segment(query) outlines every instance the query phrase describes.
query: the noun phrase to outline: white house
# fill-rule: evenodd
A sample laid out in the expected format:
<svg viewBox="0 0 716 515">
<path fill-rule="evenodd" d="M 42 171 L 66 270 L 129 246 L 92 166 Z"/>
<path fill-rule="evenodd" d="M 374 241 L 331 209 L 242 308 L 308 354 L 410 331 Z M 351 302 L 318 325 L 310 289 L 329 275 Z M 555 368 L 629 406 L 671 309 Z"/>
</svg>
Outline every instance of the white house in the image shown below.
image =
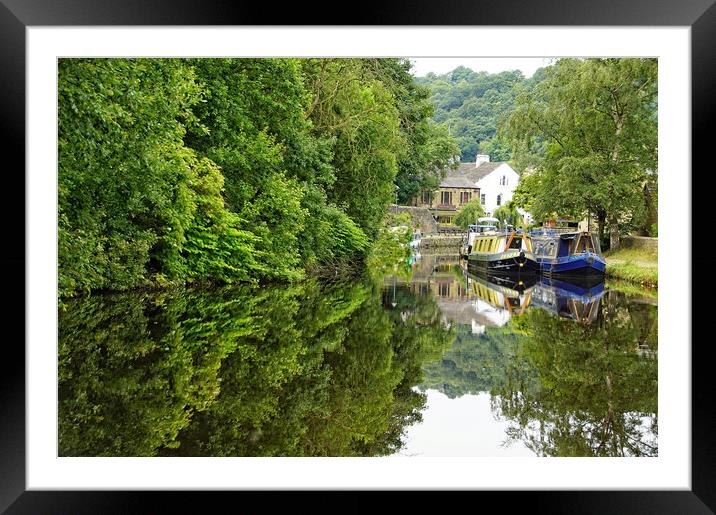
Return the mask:
<svg viewBox="0 0 716 515">
<path fill-rule="evenodd" d="M 498 207 L 502 206 L 512 198 L 514 190 L 519 183 L 519 175 L 507 162 L 491 162 L 489 155 L 476 155 L 476 163 L 463 163 L 455 170 L 450 170 L 443 182 L 449 182 L 458 179 L 467 179 L 479 189 L 480 200 L 487 216 L 491 216 Z M 531 223 L 531 215 L 523 210 L 517 209 L 525 219 L 525 223 Z"/>
<path fill-rule="evenodd" d="M 519 182 L 519 175 L 505 162 L 490 162 L 489 156 L 480 154 L 476 156 L 475 170 L 473 176 L 477 186 L 480 190 L 480 199 L 487 215 L 491 216 L 498 207 L 505 205 L 506 202 L 512 199 L 513 192 Z"/>
</svg>

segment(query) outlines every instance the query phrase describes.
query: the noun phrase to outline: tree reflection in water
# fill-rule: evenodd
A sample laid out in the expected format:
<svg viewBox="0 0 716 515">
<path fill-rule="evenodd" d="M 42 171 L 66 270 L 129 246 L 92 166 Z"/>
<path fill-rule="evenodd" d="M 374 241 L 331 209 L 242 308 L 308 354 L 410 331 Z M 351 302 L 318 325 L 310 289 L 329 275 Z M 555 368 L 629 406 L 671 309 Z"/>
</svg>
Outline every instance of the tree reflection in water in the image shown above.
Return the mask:
<svg viewBox="0 0 716 515">
<path fill-rule="evenodd" d="M 61 456 L 375 456 L 395 454 L 403 447 L 406 428 L 422 419 L 428 388 L 440 390 L 450 398 L 490 391 L 494 418 L 508 422 L 506 443 L 521 441 L 539 456 L 656 456 L 658 452 L 657 383 L 657 306 L 598 285 L 583 293 L 565 293 L 557 283 L 541 281 L 514 285 L 475 280 L 453 265 L 417 270 L 409 282 L 384 277 L 382 287 L 374 280 L 347 280 L 329 284 L 311 280 L 298 285 L 101 295 L 70 301 L 59 317 L 59 447 Z"/>
<path fill-rule="evenodd" d="M 601 283 L 577 284 L 545 278 L 533 278 L 520 283 L 502 278 L 481 277 L 463 271 L 463 280 L 449 281 L 446 275 L 432 275 L 428 282 L 442 282 L 433 292 L 456 330 L 456 342 L 440 359 L 425 365 L 425 378 L 419 390 L 435 389 L 452 398 L 484 392 L 491 393 L 493 416 L 509 423 L 505 445 L 521 442 L 539 456 L 656 456 L 658 452 L 657 382 L 658 310 L 655 298 L 624 294 Z"/>
<path fill-rule="evenodd" d="M 311 281 L 298 285 L 254 289 L 229 288 L 195 291 L 101 295 L 70 301 L 59 317 L 59 448 L 61 456 L 368 456 L 393 454 L 400 446 L 404 427 L 420 419 L 426 396 L 412 388 L 422 380 L 422 364 L 437 357 L 450 346 L 455 335 L 442 324 L 434 299 L 399 290 L 395 308 L 374 283 L 349 281 L 330 285 Z"/>
<path fill-rule="evenodd" d="M 539 456 L 654 456 L 658 455 L 657 378 L 657 308 L 646 304 L 630 303 L 618 291 L 608 291 L 602 299 L 598 317 L 593 323 L 577 323 L 539 309 L 531 309 L 524 316 L 513 320 L 514 328 L 525 333 L 514 359 L 506 371 L 506 382 L 493 390 L 493 409 L 496 415 L 510 420 L 509 439 L 522 441 Z"/>
</svg>

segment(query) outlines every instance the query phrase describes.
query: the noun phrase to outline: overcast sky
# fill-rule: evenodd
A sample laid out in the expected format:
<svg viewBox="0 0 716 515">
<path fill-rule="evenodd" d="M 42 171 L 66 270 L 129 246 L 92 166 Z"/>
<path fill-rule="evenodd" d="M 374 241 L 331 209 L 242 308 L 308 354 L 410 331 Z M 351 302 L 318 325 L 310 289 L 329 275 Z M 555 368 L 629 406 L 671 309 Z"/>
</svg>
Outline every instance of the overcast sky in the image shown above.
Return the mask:
<svg viewBox="0 0 716 515">
<path fill-rule="evenodd" d="M 504 71 L 518 69 L 528 78 L 539 68 L 549 65 L 552 59 L 548 58 L 506 58 L 502 57 L 486 58 L 474 58 L 459 57 L 455 58 L 410 58 L 414 65 L 412 72 L 415 76 L 424 76 L 431 71 L 437 75 L 449 72 L 461 65 L 471 69 L 476 72 L 483 71 L 490 73 L 497 73 Z"/>
</svg>

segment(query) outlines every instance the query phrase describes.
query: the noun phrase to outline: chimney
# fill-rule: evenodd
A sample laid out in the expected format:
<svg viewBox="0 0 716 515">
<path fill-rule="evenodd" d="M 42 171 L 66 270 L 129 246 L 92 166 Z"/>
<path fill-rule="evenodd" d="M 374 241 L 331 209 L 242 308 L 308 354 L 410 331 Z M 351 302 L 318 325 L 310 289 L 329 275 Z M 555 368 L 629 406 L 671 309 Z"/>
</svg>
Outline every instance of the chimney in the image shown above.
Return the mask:
<svg viewBox="0 0 716 515">
<path fill-rule="evenodd" d="M 490 156 L 485 154 L 477 154 L 476 157 L 476 167 L 479 167 L 482 163 L 489 162 L 490 160 Z"/>
</svg>

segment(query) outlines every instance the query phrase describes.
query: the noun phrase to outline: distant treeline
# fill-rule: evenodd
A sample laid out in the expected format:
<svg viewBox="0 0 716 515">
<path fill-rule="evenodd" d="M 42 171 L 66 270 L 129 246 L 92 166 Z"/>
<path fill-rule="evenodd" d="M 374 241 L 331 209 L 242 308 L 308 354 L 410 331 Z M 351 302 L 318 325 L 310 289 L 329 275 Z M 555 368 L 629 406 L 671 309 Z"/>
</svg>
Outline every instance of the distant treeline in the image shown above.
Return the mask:
<svg viewBox="0 0 716 515">
<path fill-rule="evenodd" d="M 59 63 L 59 295 L 63 297 L 96 289 L 122 289 L 203 281 L 246 282 L 301 279 L 307 269 L 328 266 L 338 261 L 362 259 L 378 233 L 388 205 L 397 195 L 404 201 L 426 187 L 437 185 L 439 173 L 459 151 L 447 128 L 433 121 L 434 110 L 427 88 L 416 85 L 407 60 L 396 59 L 62 59 Z"/>
<path fill-rule="evenodd" d="M 429 73 L 424 77 L 417 77 L 417 82 L 430 88 L 432 101 L 436 104 L 435 120 L 448 126 L 450 134 L 455 138 L 460 148 L 462 162 L 474 162 L 477 154 L 489 154 L 492 161 L 507 161 L 512 159 L 512 150 L 497 138 L 497 133 L 501 120 L 512 110 L 517 96 L 524 89 L 530 90 L 545 77 L 545 69 L 539 68 L 531 78 L 525 78 L 521 71 L 515 70 L 492 74 L 483 71 L 477 72 L 460 65 L 452 71 L 441 75 Z"/>
</svg>

